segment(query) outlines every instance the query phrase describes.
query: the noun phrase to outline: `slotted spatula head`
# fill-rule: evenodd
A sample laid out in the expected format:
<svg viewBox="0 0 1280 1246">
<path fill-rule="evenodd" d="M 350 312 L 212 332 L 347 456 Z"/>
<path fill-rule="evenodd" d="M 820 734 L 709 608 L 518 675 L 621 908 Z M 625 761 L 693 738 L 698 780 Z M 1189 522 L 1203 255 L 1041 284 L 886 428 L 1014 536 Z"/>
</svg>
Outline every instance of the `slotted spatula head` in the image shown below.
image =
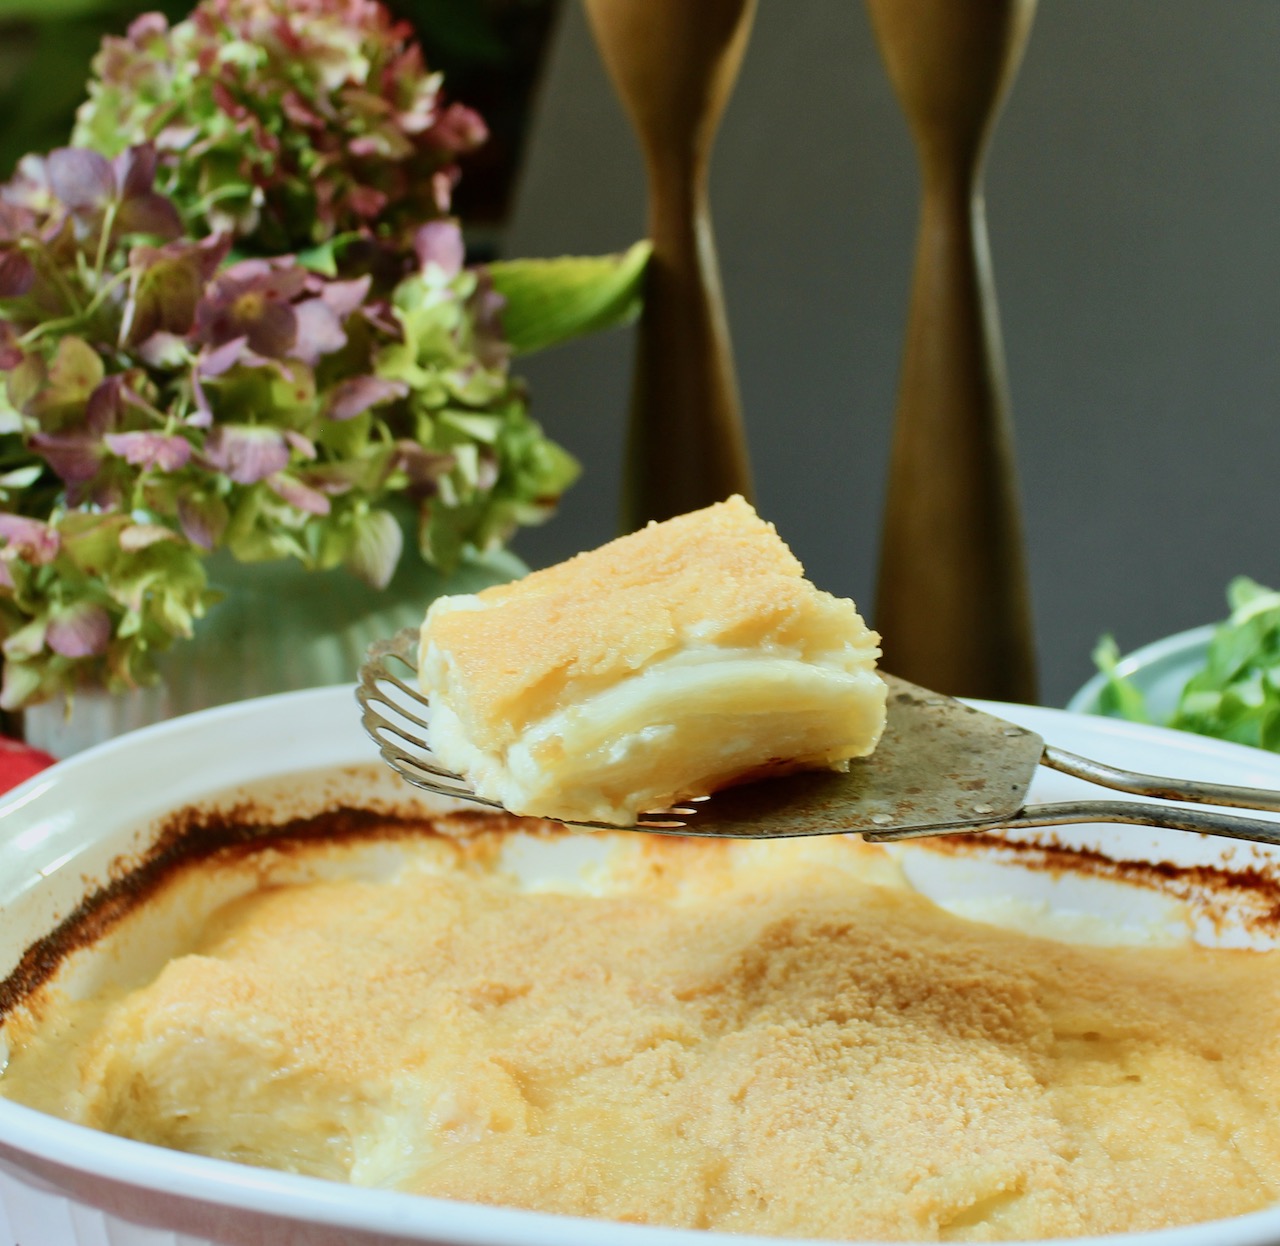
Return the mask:
<svg viewBox="0 0 1280 1246">
<path fill-rule="evenodd" d="M 937 827 L 988 825 L 1012 817 L 1021 809 L 1044 748 L 1042 738 L 1028 730 L 892 676 L 885 676 L 889 691 L 886 731 L 873 755 L 853 761 L 848 772 L 815 771 L 744 785 L 670 810 L 641 815 L 637 829 L 692 835 L 764 838 Z M 414 785 L 442 794 L 478 800 L 461 777 L 441 768 L 429 751 L 429 706 L 416 686 L 416 631 L 408 629 L 371 647 L 357 689 L 364 725 L 388 763 Z"/>
<path fill-rule="evenodd" d="M 767 838 L 967 824 L 985 825 L 1015 816 L 1024 804 L 1044 748 L 1042 737 L 1026 729 L 890 675 L 883 676 L 889 688 L 886 730 L 873 755 L 852 761 L 848 772 L 814 771 L 725 790 L 700 803 L 679 834 Z"/>
</svg>

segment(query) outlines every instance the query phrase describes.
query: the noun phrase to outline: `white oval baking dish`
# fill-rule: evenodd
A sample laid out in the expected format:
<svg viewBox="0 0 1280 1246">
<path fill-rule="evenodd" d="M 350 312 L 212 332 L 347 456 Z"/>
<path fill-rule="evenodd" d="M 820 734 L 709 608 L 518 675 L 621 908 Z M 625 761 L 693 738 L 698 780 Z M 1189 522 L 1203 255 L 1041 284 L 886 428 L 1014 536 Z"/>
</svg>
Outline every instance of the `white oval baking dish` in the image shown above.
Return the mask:
<svg viewBox="0 0 1280 1246">
<path fill-rule="evenodd" d="M 741 1246 L 766 1239 L 595 1222 L 380 1192 L 204 1159 L 97 1133 L 0 1100 L 0 1246 L 388 1246 L 392 1243 L 432 1243 L 438 1246 Z M 162 814 L 229 789 L 271 781 L 283 810 L 308 813 L 339 800 L 391 803 L 426 802 L 389 776 L 342 770 L 374 761 L 349 688 L 327 688 L 222 707 L 143 730 L 83 754 L 31 780 L 0 803 L 0 979 L 11 971 L 24 949 L 70 911 L 115 858 L 139 849 Z M 916 886 L 947 903 L 1008 894 L 1027 910 L 1039 905 L 1071 922 L 1079 911 L 1138 925 L 1181 920 L 1179 906 L 1127 884 L 1068 877 L 913 849 L 905 864 Z M 1140 770 L 1280 787 L 1280 757 L 1158 729 L 1025 707 L 984 706 L 1030 727 L 1062 747 Z M 1070 838 L 1123 857 L 1198 862 L 1263 860 L 1267 850 L 1140 828 L 1083 827 Z M 1280 1246 L 1279 1208 L 1233 1220 L 1105 1240 L 1111 1246 Z M 1086 785 L 1043 770 L 1033 791 L 1036 799 L 1072 799 Z M 1243 925 L 1203 931 L 1231 943 L 1250 938 Z"/>
</svg>

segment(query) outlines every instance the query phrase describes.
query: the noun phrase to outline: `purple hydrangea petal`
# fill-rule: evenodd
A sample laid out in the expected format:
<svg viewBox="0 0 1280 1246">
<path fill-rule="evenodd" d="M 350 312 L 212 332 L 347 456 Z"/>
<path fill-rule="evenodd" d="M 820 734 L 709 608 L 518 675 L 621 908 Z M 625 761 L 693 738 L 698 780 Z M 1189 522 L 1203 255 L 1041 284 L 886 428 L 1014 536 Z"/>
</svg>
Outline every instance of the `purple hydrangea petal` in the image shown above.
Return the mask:
<svg viewBox="0 0 1280 1246">
<path fill-rule="evenodd" d="M 283 434 L 290 447 L 307 459 L 315 459 L 318 453 L 315 443 L 301 433 L 291 429 L 284 429 Z"/>
<path fill-rule="evenodd" d="M 350 419 L 375 406 L 406 396 L 409 388 L 404 382 L 371 376 L 362 376 L 344 379 L 329 391 L 323 412 L 328 418 L 340 421 Z"/>
<path fill-rule="evenodd" d="M 142 431 L 110 434 L 105 437 L 107 447 L 132 465 L 163 471 L 174 471 L 186 465 L 191 458 L 192 448 L 189 442 L 181 436 Z"/>
<path fill-rule="evenodd" d="M 368 295 L 372 279 L 367 275 L 360 278 L 348 281 L 330 281 L 324 284 L 319 296 L 342 322 L 362 307 Z"/>
<path fill-rule="evenodd" d="M 112 199 L 116 192 L 115 176 L 110 162 L 98 152 L 86 148 L 64 147 L 50 152 L 45 164 L 49 187 L 61 202 L 73 210 L 101 207 Z"/>
<path fill-rule="evenodd" d="M 242 425 L 221 425 L 212 429 L 205 441 L 204 453 L 207 460 L 215 469 L 224 472 L 234 483 L 251 484 L 259 482 L 284 469 L 289 462 L 290 450 L 281 433 L 276 429 Z"/>
<path fill-rule="evenodd" d="M 43 214 L 48 212 L 54 207 L 54 197 L 49 185 L 47 158 L 28 153 L 19 160 L 13 175 L 0 189 L 0 196 L 8 207 L 30 213 L 34 212 Z"/>
<path fill-rule="evenodd" d="M 456 102 L 449 105 L 440 115 L 430 134 L 430 140 L 436 145 L 457 152 L 470 150 L 483 144 L 488 139 L 488 128 L 480 115 L 465 105 Z"/>
<path fill-rule="evenodd" d="M 192 329 L 206 281 L 203 271 L 204 259 L 200 249 L 193 245 L 178 243 L 159 248 L 135 247 L 130 253 L 131 280 L 120 331 L 121 343 L 134 346 L 160 331 L 185 336 Z"/>
<path fill-rule="evenodd" d="M 204 342 L 217 346 L 241 339 L 255 353 L 280 359 L 289 352 L 297 337 L 297 319 L 291 304 L 268 299 L 261 292 L 249 290 L 243 292 L 231 303 L 216 303 L 207 298 L 201 301 L 196 312 L 197 335 Z"/>
<path fill-rule="evenodd" d="M 126 200 L 151 193 L 153 188 L 158 164 L 157 152 L 153 144 L 141 143 L 125 149 L 113 161 L 114 178 L 122 199 Z"/>
<path fill-rule="evenodd" d="M 12 247 L 0 250 L 0 299 L 14 299 L 22 297 L 32 289 L 36 280 L 36 271 L 28 257 Z"/>
<path fill-rule="evenodd" d="M 222 343 L 218 346 L 204 351 L 199 359 L 197 371 L 200 377 L 215 378 L 225 373 L 241 361 L 241 356 L 247 352 L 247 337 L 241 336 Z"/>
<path fill-rule="evenodd" d="M 281 257 L 273 259 L 251 259 L 239 261 L 223 271 L 218 277 L 219 297 L 233 299 L 250 290 L 260 292 L 272 299 L 289 300 L 304 294 L 310 273 L 290 257 Z"/>
<path fill-rule="evenodd" d="M 260 354 L 272 358 L 282 358 L 290 354 L 295 354 L 303 331 L 297 309 L 288 303 L 271 300 L 266 300 L 255 316 L 240 321 L 248 327 L 249 348 Z"/>
<path fill-rule="evenodd" d="M 375 188 L 366 186 L 353 186 L 346 195 L 346 201 L 353 213 L 358 217 L 370 219 L 381 214 L 385 208 L 388 201 L 388 196 Z"/>
<path fill-rule="evenodd" d="M 104 513 L 120 510 L 124 504 L 123 491 L 119 482 L 107 474 L 99 473 L 88 481 L 67 483 L 67 503 L 71 508 L 88 507 Z"/>
<path fill-rule="evenodd" d="M 327 515 L 332 507 L 328 498 L 322 493 L 284 472 L 277 472 L 267 478 L 268 487 L 291 506 L 306 513 L 318 515 Z"/>
<path fill-rule="evenodd" d="M 9 371 L 18 367 L 26 357 L 25 352 L 19 344 L 17 334 L 10 322 L 0 319 L 0 371 Z"/>
<path fill-rule="evenodd" d="M 112 633 L 111 618 L 106 609 L 97 603 L 81 602 L 54 612 L 48 623 L 45 638 L 48 648 L 65 657 L 80 658 L 98 655 L 106 652 Z"/>
<path fill-rule="evenodd" d="M 170 125 L 163 127 L 156 137 L 156 146 L 158 150 L 168 153 L 185 151 L 201 136 L 201 130 L 197 125 Z"/>
<path fill-rule="evenodd" d="M 369 464 L 361 461 L 344 461 L 309 466 L 304 473 L 305 482 L 328 496 L 336 496 L 349 492 L 354 488 L 363 488 L 367 487 L 371 469 Z"/>
<path fill-rule="evenodd" d="M 31 446 L 42 456 L 57 475 L 66 483 L 73 486 L 85 484 L 97 475 L 103 454 L 103 446 L 99 436 L 89 432 L 70 432 L 58 434 L 35 434 L 31 439 Z"/>
<path fill-rule="evenodd" d="M 221 540 L 228 521 L 227 507 L 215 498 L 188 491 L 179 495 L 176 506 L 178 520 L 183 533 L 196 546 L 207 551 L 214 549 Z"/>
<path fill-rule="evenodd" d="M 103 379 L 91 392 L 85 405 L 85 431 L 99 436 L 117 424 L 123 403 L 126 377 L 122 374 L 114 374 Z"/>
<path fill-rule="evenodd" d="M 231 250 L 234 240 L 231 234 L 224 232 L 217 232 L 201 240 L 194 246 L 199 260 L 202 274 L 206 280 L 211 280 L 216 273 Z"/>
<path fill-rule="evenodd" d="M 397 442 L 391 463 L 392 469 L 403 472 L 408 479 L 410 493 L 416 496 L 429 496 L 434 493 L 439 479 L 453 470 L 456 461 L 452 455 L 427 449 L 415 441 L 404 439 Z"/>
<path fill-rule="evenodd" d="M 194 368 L 191 373 L 192 396 L 195 402 L 195 408 L 187 417 L 185 422 L 191 427 L 205 429 L 210 428 L 213 423 L 213 415 L 207 394 L 201 381 L 199 368 Z"/>
<path fill-rule="evenodd" d="M 430 265 L 435 264 L 447 278 L 453 278 L 461 272 L 465 258 L 465 246 L 461 231 L 456 221 L 448 220 L 429 221 L 418 229 L 414 238 L 414 248 L 421 269 L 425 270 Z"/>
<path fill-rule="evenodd" d="M 116 230 L 121 233 L 132 234 L 146 234 L 168 240 L 180 238 L 183 231 L 182 219 L 172 201 L 157 193 L 150 193 L 123 201 L 116 217 Z"/>
<path fill-rule="evenodd" d="M 35 565 L 44 565 L 56 558 L 61 548 L 61 538 L 57 529 L 41 521 L 3 512 L 0 516 L 0 539 L 6 548 L 16 549 L 23 559 Z"/>
<path fill-rule="evenodd" d="M 127 38 L 133 44 L 142 46 L 167 34 L 169 30 L 168 19 L 161 12 L 146 12 L 135 18 L 127 28 Z"/>
<path fill-rule="evenodd" d="M 347 336 L 338 317 L 322 298 L 313 298 L 300 303 L 291 309 L 296 321 L 296 340 L 292 343 L 291 356 L 313 366 L 322 356 L 336 352 L 347 344 Z"/>
<path fill-rule="evenodd" d="M 253 350 L 264 356 L 281 359 L 292 353 L 299 334 L 297 315 L 292 301 L 306 294 L 310 274 L 290 257 L 282 259 L 240 261 L 218 275 L 203 295 L 196 310 L 195 325 L 197 338 L 203 343 L 216 346 L 238 337 L 245 337 Z"/>
</svg>

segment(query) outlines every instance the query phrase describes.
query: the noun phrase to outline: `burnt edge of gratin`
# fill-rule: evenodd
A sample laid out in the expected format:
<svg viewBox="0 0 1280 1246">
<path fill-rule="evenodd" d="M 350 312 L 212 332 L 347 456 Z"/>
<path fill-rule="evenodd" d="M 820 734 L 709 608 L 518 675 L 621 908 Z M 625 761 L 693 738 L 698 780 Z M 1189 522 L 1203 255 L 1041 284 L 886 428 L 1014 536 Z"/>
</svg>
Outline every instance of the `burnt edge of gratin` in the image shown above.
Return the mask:
<svg viewBox="0 0 1280 1246">
<path fill-rule="evenodd" d="M 90 891 L 48 934 L 32 943 L 0 986 L 0 1023 L 54 977 L 70 954 L 94 944 L 183 870 L 211 862 L 225 864 L 267 851 L 277 855 L 323 843 L 337 845 L 363 840 L 433 837 L 480 861 L 495 857 L 505 834 L 514 831 L 553 838 L 576 833 L 560 824 L 487 811 L 454 810 L 434 813 L 375 802 L 364 805 L 340 803 L 310 814 L 283 818 L 246 799 L 221 807 L 186 806 L 160 819 L 149 846 L 114 859 L 104 883 Z M 1280 937 L 1280 863 L 1257 859 L 1213 865 L 1180 865 L 1169 861 L 1118 858 L 1096 849 L 1063 843 L 1047 832 L 1027 840 L 1000 833 L 973 833 L 916 841 L 934 853 L 956 856 L 983 856 L 1054 875 L 1073 873 L 1139 886 L 1192 904 L 1218 928 L 1234 922 L 1254 934 Z M 666 834 L 659 839 L 667 845 L 687 837 Z"/>
<path fill-rule="evenodd" d="M 1280 937 L 1280 860 L 1256 858 L 1238 861 L 1235 845 L 1228 848 L 1223 863 L 1183 865 L 1166 860 L 1118 857 L 1094 848 L 1064 843 L 1051 832 L 1040 832 L 1026 839 L 999 831 L 936 837 L 915 842 L 938 854 L 954 856 L 983 856 L 1057 876 L 1069 873 L 1142 887 L 1191 905 L 1218 930 L 1234 924 L 1256 936 Z"/>
<path fill-rule="evenodd" d="M 571 833 L 560 825 L 493 812 L 460 810 L 437 813 L 391 807 L 338 804 L 315 813 L 285 818 L 273 817 L 248 799 L 220 807 L 186 806 L 158 820 L 152 842 L 140 851 L 123 854 L 112 862 L 104 882 L 89 892 L 53 930 L 27 947 L 14 969 L 0 984 L 0 1022 L 53 978 L 70 954 L 92 945 L 185 869 L 209 862 L 224 864 L 269 851 L 277 855 L 302 850 L 320 843 L 339 845 L 355 841 L 430 836 L 452 844 L 466 855 L 483 858 L 493 855 L 503 834 L 518 827 L 523 833 L 556 836 Z"/>
</svg>

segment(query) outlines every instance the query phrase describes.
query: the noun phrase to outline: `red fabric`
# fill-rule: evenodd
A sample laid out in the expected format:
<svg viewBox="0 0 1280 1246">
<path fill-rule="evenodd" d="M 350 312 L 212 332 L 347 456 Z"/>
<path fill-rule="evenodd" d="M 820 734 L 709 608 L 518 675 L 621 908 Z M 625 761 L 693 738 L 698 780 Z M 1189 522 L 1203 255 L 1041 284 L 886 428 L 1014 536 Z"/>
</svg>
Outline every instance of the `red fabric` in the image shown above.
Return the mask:
<svg viewBox="0 0 1280 1246">
<path fill-rule="evenodd" d="M 4 792 L 24 781 L 54 763 L 55 759 L 48 754 L 11 739 L 0 737 L 0 792 Z"/>
</svg>

